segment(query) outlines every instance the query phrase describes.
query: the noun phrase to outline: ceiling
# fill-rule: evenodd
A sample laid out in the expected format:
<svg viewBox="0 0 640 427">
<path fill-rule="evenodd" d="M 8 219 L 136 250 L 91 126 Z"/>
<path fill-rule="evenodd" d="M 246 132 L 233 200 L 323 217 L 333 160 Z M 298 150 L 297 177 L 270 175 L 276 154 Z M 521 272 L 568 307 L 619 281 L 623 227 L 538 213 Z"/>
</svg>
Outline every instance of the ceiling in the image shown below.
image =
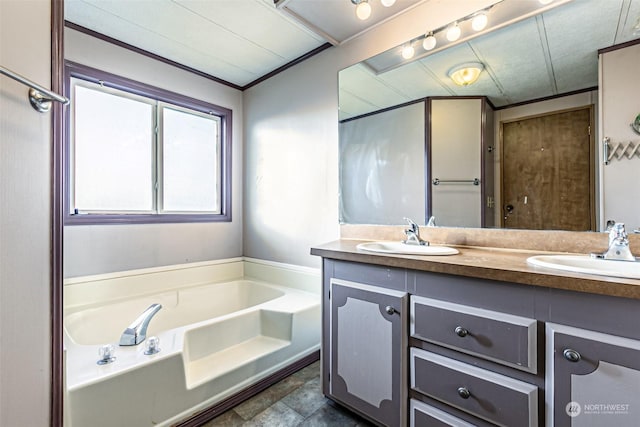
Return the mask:
<svg viewBox="0 0 640 427">
<path fill-rule="evenodd" d="M 378 24 L 426 0 L 399 0 L 391 7 L 382 7 L 378 0 L 371 0 L 373 12 L 367 21 L 359 21 L 355 15 L 355 7 L 350 0 L 279 0 L 277 6 L 270 0 L 65 0 L 65 20 L 77 25 L 186 66 L 227 82 L 236 87 L 243 88 L 283 66 L 329 43 L 338 44 L 356 36 Z"/>
<path fill-rule="evenodd" d="M 640 38 L 640 0 L 574 0 L 543 13 L 395 68 L 390 65 L 400 56 L 400 48 L 396 48 L 340 72 L 340 119 L 345 119 L 429 96 L 460 96 L 485 95 L 497 107 L 528 101 L 598 86 L 598 49 Z M 452 67 L 467 62 L 482 62 L 485 68 L 477 82 L 469 86 L 457 86 L 448 77 L 448 72 Z M 376 69 L 390 69 L 378 73 Z"/>
</svg>

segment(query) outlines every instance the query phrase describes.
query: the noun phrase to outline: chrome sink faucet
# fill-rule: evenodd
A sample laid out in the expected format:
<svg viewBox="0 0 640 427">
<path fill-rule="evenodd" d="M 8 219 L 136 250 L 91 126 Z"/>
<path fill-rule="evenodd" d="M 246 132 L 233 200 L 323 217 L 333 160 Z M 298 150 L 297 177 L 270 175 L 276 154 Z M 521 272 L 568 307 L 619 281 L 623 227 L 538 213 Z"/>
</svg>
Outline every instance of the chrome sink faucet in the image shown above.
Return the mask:
<svg viewBox="0 0 640 427">
<path fill-rule="evenodd" d="M 420 236 L 419 226 L 413 221 L 405 216 L 404 220 L 408 223 L 410 228 L 403 230 L 407 237 L 407 239 L 403 241 L 404 244 L 413 245 L 419 245 L 428 246 L 429 242 L 422 240 Z"/>
<path fill-rule="evenodd" d="M 592 253 L 591 256 L 595 258 L 599 258 L 607 260 L 632 261 L 633 262 L 637 260 L 630 251 L 628 235 L 625 229 L 624 223 L 615 223 L 609 230 L 609 245 L 608 250 L 602 253 Z"/>
<path fill-rule="evenodd" d="M 133 346 L 142 343 L 146 338 L 146 333 L 148 325 L 152 318 L 163 306 L 159 304 L 152 304 L 125 330 L 121 336 L 119 344 L 121 346 Z"/>
</svg>

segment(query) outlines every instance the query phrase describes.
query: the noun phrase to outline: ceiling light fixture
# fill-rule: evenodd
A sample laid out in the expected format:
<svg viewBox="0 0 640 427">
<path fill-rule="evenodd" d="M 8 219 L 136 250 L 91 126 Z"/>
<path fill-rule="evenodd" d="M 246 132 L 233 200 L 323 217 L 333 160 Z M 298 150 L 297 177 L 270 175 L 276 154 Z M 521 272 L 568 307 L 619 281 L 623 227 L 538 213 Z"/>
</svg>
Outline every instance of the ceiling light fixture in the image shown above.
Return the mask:
<svg viewBox="0 0 640 427">
<path fill-rule="evenodd" d="M 477 81 L 479 77 L 481 72 L 484 68 L 484 64 L 477 62 L 470 63 L 465 63 L 454 67 L 448 72 L 448 76 L 452 79 L 454 83 L 460 86 L 465 86 L 470 85 Z"/>
<path fill-rule="evenodd" d="M 367 20 L 371 15 L 372 11 L 372 7 L 368 0 L 351 0 L 352 4 L 356 5 L 356 15 L 358 19 L 363 20 Z M 389 7 L 393 6 L 396 2 L 396 0 L 381 0 L 381 4 L 385 7 Z"/>
<path fill-rule="evenodd" d="M 370 16 L 372 11 L 371 6 L 367 0 L 351 0 L 352 3 L 356 5 L 356 14 L 357 18 L 361 20 L 367 20 Z"/>
<path fill-rule="evenodd" d="M 446 36 L 447 40 L 448 40 L 452 42 L 458 40 L 461 34 L 461 30 L 456 21 L 447 29 Z"/>
<path fill-rule="evenodd" d="M 436 47 L 437 41 L 433 33 L 434 32 L 429 32 L 423 41 L 423 48 L 428 51 L 433 49 Z"/>
<path fill-rule="evenodd" d="M 415 51 L 412 45 L 409 43 L 402 48 L 402 57 L 407 60 L 413 58 Z"/>
<path fill-rule="evenodd" d="M 485 12 L 481 12 L 481 13 L 476 14 L 472 19 L 471 25 L 474 31 L 481 31 L 486 28 L 486 27 L 488 23 L 488 18 L 486 13 Z"/>
</svg>

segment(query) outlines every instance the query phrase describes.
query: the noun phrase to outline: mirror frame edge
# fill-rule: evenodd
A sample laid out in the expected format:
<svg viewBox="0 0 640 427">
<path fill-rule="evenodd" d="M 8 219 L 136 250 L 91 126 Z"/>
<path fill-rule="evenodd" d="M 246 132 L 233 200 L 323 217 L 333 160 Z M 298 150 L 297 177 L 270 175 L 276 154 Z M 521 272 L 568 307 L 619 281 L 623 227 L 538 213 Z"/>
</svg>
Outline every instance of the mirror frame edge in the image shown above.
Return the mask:
<svg viewBox="0 0 640 427">
<path fill-rule="evenodd" d="M 56 161 L 62 154 L 61 149 L 64 133 L 64 112 L 65 106 L 59 103 L 54 103 L 51 120 L 52 161 L 51 178 L 51 230 L 50 267 L 50 310 L 51 346 L 50 373 L 51 377 L 50 386 L 50 425 L 64 427 L 64 370 L 63 319 L 63 242 L 62 199 L 60 190 L 64 182 L 63 172 L 59 167 L 63 163 Z M 62 93 L 64 73 L 64 0 L 51 0 L 51 89 L 56 93 Z"/>
</svg>

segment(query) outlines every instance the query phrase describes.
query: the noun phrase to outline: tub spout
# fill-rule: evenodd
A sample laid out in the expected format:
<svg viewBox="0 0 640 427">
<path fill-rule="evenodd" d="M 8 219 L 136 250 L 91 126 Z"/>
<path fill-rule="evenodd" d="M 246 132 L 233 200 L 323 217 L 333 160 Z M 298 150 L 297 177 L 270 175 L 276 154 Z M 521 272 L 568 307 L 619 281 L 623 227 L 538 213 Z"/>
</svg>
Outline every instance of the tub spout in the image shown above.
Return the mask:
<svg viewBox="0 0 640 427">
<path fill-rule="evenodd" d="M 125 330 L 121 336 L 119 344 L 121 346 L 132 346 L 137 345 L 144 341 L 146 337 L 146 333 L 148 325 L 153 316 L 163 307 L 159 304 L 152 304 Z"/>
</svg>

